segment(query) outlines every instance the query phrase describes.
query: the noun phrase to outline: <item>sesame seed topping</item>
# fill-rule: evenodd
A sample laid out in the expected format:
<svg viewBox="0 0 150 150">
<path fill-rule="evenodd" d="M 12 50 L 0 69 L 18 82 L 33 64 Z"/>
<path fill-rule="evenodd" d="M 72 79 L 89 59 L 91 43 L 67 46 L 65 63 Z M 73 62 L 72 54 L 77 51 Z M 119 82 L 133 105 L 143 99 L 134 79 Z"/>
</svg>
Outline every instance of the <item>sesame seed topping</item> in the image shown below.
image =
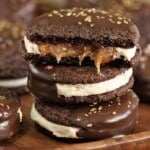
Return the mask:
<svg viewBox="0 0 150 150">
<path fill-rule="evenodd" d="M 123 20 L 124 23 L 127 24 L 128 24 L 128 21 L 127 20 Z"/>
<path fill-rule="evenodd" d="M 87 127 L 92 127 L 93 125 L 94 124 L 91 123 L 87 124 Z"/>
</svg>

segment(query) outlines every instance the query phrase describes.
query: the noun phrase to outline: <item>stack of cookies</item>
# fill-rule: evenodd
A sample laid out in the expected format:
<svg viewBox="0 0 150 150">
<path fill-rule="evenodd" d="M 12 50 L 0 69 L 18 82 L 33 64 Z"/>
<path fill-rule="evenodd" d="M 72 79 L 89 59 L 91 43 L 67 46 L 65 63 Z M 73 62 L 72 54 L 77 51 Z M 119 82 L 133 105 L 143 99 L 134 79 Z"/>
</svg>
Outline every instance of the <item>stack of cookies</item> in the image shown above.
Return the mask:
<svg viewBox="0 0 150 150">
<path fill-rule="evenodd" d="M 29 63 L 29 71 L 28 86 L 31 92 L 35 97 L 35 101 L 32 107 L 31 114 L 31 118 L 41 127 L 46 129 L 47 133 L 51 133 L 55 136 L 60 138 L 83 139 L 98 139 L 108 137 L 114 137 L 130 133 L 136 124 L 138 119 L 138 115 L 137 111 L 139 100 L 135 93 L 130 89 L 133 85 L 133 67 L 138 61 L 140 54 L 140 48 L 138 44 L 139 38 L 139 33 L 137 28 L 130 19 L 123 17 L 118 14 L 112 14 L 103 10 L 89 9 L 74 8 L 72 9 L 64 9 L 57 11 L 56 10 L 38 17 L 29 24 L 26 30 L 26 33 L 23 44 L 24 56 Z"/>
</svg>

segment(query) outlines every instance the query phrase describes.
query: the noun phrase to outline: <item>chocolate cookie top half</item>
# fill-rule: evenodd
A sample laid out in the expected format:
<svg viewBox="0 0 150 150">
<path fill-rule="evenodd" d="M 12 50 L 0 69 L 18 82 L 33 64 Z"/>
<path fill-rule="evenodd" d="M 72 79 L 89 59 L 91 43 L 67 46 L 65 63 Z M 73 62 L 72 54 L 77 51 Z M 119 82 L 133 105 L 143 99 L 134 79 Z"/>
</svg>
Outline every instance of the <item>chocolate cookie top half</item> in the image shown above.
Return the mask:
<svg viewBox="0 0 150 150">
<path fill-rule="evenodd" d="M 109 46 L 116 46 L 123 47 L 128 48 L 126 47 L 131 47 L 137 44 L 139 39 L 139 33 L 137 27 L 133 24 L 131 20 L 125 17 L 123 17 L 118 14 L 114 14 L 102 10 L 90 9 L 75 8 L 73 9 L 64 9 L 56 11 L 56 10 L 36 18 L 33 22 L 29 24 L 26 33 L 27 38 L 32 41 L 40 41 L 58 43 L 65 42 L 73 44 L 80 44 L 78 43 L 90 44 L 100 46 L 98 45 Z"/>
</svg>

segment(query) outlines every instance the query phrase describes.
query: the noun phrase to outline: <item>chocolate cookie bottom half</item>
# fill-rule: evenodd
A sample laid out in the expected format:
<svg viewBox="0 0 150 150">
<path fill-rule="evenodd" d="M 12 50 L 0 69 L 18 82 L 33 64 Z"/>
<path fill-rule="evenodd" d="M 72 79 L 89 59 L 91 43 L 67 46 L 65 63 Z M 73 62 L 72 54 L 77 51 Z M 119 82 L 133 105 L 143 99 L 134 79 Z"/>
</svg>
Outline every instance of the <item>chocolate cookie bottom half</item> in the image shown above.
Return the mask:
<svg viewBox="0 0 150 150">
<path fill-rule="evenodd" d="M 128 92 L 124 95 L 115 99 L 113 99 L 107 102 L 95 103 L 87 105 L 69 105 L 71 106 L 65 105 L 65 106 L 50 104 L 49 105 L 44 103 L 37 99 L 35 103 L 33 104 L 31 114 L 31 118 L 39 125 L 43 128 L 50 132 L 55 136 L 61 138 L 67 138 L 76 139 L 80 138 L 87 139 L 98 139 L 108 137 L 112 137 L 124 135 L 130 133 L 135 126 L 138 121 L 138 111 L 137 111 L 139 100 L 138 98 L 132 90 L 128 90 Z"/>
<path fill-rule="evenodd" d="M 28 81 L 28 85 L 31 92 L 37 97 L 42 100 L 58 103 L 91 103 L 95 102 L 106 101 L 117 96 L 120 96 L 124 94 L 128 89 L 132 87 L 133 83 L 133 77 L 132 79 L 133 72 L 132 68 L 124 67 L 117 68 L 115 67 L 105 67 L 101 69 L 101 74 L 97 74 L 96 72 L 96 68 L 92 66 L 83 67 L 73 66 L 46 66 L 42 67 L 38 66 L 34 66 L 33 64 L 30 64 L 30 73 Z"/>
</svg>

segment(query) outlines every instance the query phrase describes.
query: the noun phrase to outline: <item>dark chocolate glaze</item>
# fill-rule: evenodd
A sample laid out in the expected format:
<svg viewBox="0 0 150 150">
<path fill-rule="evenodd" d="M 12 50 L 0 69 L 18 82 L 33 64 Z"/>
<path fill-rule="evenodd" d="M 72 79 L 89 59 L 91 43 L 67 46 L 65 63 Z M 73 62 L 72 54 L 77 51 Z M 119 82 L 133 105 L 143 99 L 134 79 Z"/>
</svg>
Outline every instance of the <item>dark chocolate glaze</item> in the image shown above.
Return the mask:
<svg viewBox="0 0 150 150">
<path fill-rule="evenodd" d="M 139 33 L 137 27 L 132 23 L 130 19 L 121 16 L 117 14 L 115 14 L 98 9 L 99 10 L 93 9 L 87 9 L 76 8 L 72 9 L 64 9 L 56 11 L 56 10 L 50 12 L 37 18 L 29 24 L 26 30 L 26 34 L 28 38 L 32 41 L 36 42 L 40 41 L 58 43 L 65 42 L 75 44 L 81 44 L 81 43 L 93 45 L 114 46 L 129 47 L 133 47 L 131 46 L 137 45 L 139 38 Z"/>
<path fill-rule="evenodd" d="M 19 100 L 13 97 L 4 95 L 4 94 L 0 92 L 0 140 L 2 140 L 10 138 L 15 134 L 17 133 L 20 128 L 20 117 L 18 112 L 17 112 L 20 106 Z"/>
<path fill-rule="evenodd" d="M 105 102 L 97 103 L 89 105 L 83 104 L 85 105 L 80 105 L 62 106 L 50 104 L 45 104 L 38 100 L 36 102 L 36 108 L 41 114 L 44 117 L 48 120 L 56 123 L 59 124 L 71 127 L 75 127 L 80 128 L 79 132 L 77 132 L 77 136 L 80 137 L 90 139 L 95 139 L 108 137 L 113 136 L 123 135 L 131 132 L 131 131 L 134 127 L 138 121 L 138 111 L 137 111 L 139 100 L 138 98 L 132 90 L 128 90 L 126 94 L 122 96 L 115 99 L 109 100 L 111 101 Z"/>
<path fill-rule="evenodd" d="M 77 80 L 74 78 L 78 78 L 78 74 L 80 74 L 84 80 L 84 76 L 86 79 L 87 77 L 87 81 L 83 83 L 82 78 L 80 82 L 78 81 L 77 83 L 85 84 L 86 83 L 91 83 L 93 82 L 88 81 L 88 78 L 94 78 L 93 83 L 101 82 L 112 78 L 126 71 L 129 68 L 115 68 L 115 69 L 110 67 L 102 69 L 101 73 L 103 74 L 98 76 L 97 77 L 96 73 L 90 73 L 88 77 L 86 73 L 76 73 L 76 75 L 71 77 L 72 76 L 68 74 L 68 75 L 60 71 L 61 72 L 57 72 L 57 69 L 60 69 L 55 66 L 54 67 L 50 66 L 48 66 L 53 68 L 49 70 L 47 70 L 43 69 L 47 66 L 35 66 L 32 64 L 30 64 L 30 71 L 28 81 L 28 86 L 32 94 L 33 94 L 40 99 L 44 101 L 48 101 L 56 103 L 84 103 L 82 102 L 90 103 L 104 101 L 106 101 L 117 96 L 120 96 L 126 92 L 126 90 L 133 86 L 133 79 L 131 76 L 130 82 L 125 85 L 121 87 L 110 92 L 105 93 L 97 95 L 85 96 L 79 96 L 65 97 L 60 95 L 60 97 L 57 93 L 56 83 L 62 83 L 58 81 L 59 76 L 62 76 L 63 83 L 65 82 L 65 78 L 69 78 L 70 82 L 67 82 L 64 84 L 75 84 L 74 80 Z M 90 72 L 90 68 L 89 71 L 86 67 L 83 68 L 83 72 L 85 68 L 85 72 Z M 77 70 L 78 70 L 78 68 L 74 69 Z M 69 66 L 68 69 L 69 71 Z M 71 82 L 72 79 L 72 83 Z"/>
</svg>

